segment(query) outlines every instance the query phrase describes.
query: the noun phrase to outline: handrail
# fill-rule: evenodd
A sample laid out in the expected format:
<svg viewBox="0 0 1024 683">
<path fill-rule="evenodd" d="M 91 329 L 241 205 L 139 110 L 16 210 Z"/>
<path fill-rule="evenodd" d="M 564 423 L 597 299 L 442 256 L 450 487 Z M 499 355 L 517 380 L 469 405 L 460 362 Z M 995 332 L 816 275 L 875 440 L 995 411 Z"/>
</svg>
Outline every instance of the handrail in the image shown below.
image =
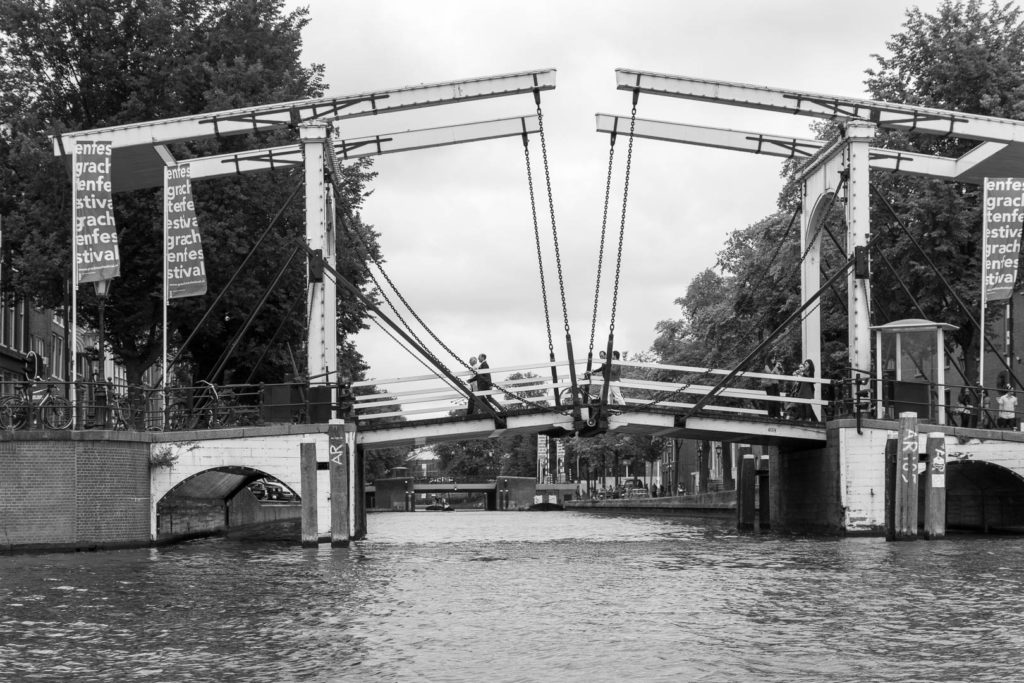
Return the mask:
<svg viewBox="0 0 1024 683">
<path fill-rule="evenodd" d="M 409 382 L 437 380 L 438 376 L 434 374 L 412 376 L 364 380 L 351 383 L 352 388 L 359 387 L 403 383 Z M 514 371 L 556 367 L 568 365 L 568 361 L 562 361 L 546 362 L 511 366 L 491 367 L 484 369 L 489 373 L 514 372 Z M 457 377 L 471 377 L 479 371 L 453 371 L 452 374 Z"/>
</svg>

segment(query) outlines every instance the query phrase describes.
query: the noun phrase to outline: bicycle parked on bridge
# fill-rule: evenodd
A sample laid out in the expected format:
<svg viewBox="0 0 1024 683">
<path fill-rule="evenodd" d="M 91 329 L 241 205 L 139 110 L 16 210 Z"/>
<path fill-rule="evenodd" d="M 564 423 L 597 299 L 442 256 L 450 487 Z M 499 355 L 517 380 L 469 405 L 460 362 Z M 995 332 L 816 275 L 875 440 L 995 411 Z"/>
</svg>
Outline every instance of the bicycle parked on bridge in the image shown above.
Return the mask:
<svg viewBox="0 0 1024 683">
<path fill-rule="evenodd" d="M 167 429 L 172 430 L 182 430 L 202 428 L 217 428 L 227 426 L 234 422 L 234 408 L 231 402 L 219 394 L 215 385 L 209 381 L 203 380 L 193 394 L 191 408 L 186 401 L 177 401 L 168 407 L 167 420 Z"/>
<path fill-rule="evenodd" d="M 0 397 L 0 429 L 10 431 L 27 428 L 36 416 L 43 426 L 50 429 L 69 429 L 73 420 L 73 413 L 70 401 L 56 393 L 54 384 L 50 383 L 38 398 L 32 389 L 34 381 L 26 381 L 18 384 L 15 394 Z"/>
</svg>

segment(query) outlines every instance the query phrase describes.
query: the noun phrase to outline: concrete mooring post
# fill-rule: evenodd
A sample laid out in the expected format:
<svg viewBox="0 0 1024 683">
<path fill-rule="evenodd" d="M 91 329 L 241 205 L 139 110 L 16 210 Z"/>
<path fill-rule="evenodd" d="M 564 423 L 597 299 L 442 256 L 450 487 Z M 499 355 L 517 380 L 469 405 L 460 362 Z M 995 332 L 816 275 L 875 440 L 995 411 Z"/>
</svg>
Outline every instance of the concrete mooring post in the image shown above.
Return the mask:
<svg viewBox="0 0 1024 683">
<path fill-rule="evenodd" d="M 739 470 L 737 504 L 738 523 L 737 528 L 741 530 L 753 530 L 755 518 L 755 498 L 756 468 L 757 458 L 753 453 L 746 452 L 742 456 L 742 460 Z"/>
<path fill-rule="evenodd" d="M 945 538 L 946 496 L 945 478 L 946 458 L 945 435 L 940 432 L 929 433 L 926 444 L 927 460 L 926 474 L 924 484 L 925 488 L 924 509 L 924 538 L 930 540 Z"/>
<path fill-rule="evenodd" d="M 301 547 L 317 547 L 319 539 L 317 507 L 317 476 L 316 443 L 300 443 L 300 450 L 301 526 Z"/>
<path fill-rule="evenodd" d="M 893 533 L 891 539 L 887 533 L 888 540 L 916 540 L 918 531 L 918 479 L 919 451 L 917 424 L 917 414 L 912 412 L 900 413 L 897 450 L 892 478 Z"/>
<path fill-rule="evenodd" d="M 331 528 L 331 547 L 347 547 L 350 539 L 350 499 L 349 482 L 350 458 L 349 449 L 345 438 L 344 425 L 333 420 L 328 427 Z"/>
</svg>

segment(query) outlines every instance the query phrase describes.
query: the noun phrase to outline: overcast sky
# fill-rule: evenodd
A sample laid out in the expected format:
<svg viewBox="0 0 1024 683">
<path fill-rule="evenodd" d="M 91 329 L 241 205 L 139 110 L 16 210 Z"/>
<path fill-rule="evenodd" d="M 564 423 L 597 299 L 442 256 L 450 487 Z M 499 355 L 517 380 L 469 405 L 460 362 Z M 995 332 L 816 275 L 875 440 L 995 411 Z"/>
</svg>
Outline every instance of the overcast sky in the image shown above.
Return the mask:
<svg viewBox="0 0 1024 683">
<path fill-rule="evenodd" d="M 875 65 L 872 53 L 886 53 L 886 40 L 902 30 L 906 9 L 915 5 L 932 14 L 940 2 L 783 0 L 641 1 L 626 3 L 565 0 L 503 2 L 313 0 L 288 4 L 309 6 L 312 19 L 304 34 L 304 62 L 324 63 L 330 95 L 345 95 L 548 68 L 557 69 L 557 87 L 542 97 L 555 210 L 573 342 L 577 358 L 585 358 L 589 339 L 608 154 L 608 137 L 595 131 L 595 113 L 629 115 L 631 94 L 616 89 L 614 69 L 623 68 L 864 98 L 864 70 Z M 486 351 L 492 367 L 546 361 L 548 349 L 522 144 L 518 137 L 379 157 L 374 166 L 379 173 L 362 215 L 380 234 L 387 271 L 420 316 L 463 359 Z M 693 276 L 712 265 L 728 234 L 773 213 L 780 186 L 780 159 L 638 138 L 634 146 L 620 288 L 615 327 L 616 348 L 633 353 L 649 350 L 658 321 L 680 317 L 674 300 L 684 294 Z M 646 95 L 638 103 L 638 117 L 808 137 L 811 119 Z M 535 113 L 532 96 L 515 96 L 344 123 L 342 136 L 400 131 Z M 565 359 L 564 332 L 538 139 L 532 140 L 531 149 L 556 357 Z M 626 146 L 624 137 L 617 146 L 596 347 L 606 345 Z M 375 328 L 355 340 L 376 379 L 425 373 L 422 366 Z M 458 365 L 435 345 L 431 347 L 453 368 Z"/>
</svg>

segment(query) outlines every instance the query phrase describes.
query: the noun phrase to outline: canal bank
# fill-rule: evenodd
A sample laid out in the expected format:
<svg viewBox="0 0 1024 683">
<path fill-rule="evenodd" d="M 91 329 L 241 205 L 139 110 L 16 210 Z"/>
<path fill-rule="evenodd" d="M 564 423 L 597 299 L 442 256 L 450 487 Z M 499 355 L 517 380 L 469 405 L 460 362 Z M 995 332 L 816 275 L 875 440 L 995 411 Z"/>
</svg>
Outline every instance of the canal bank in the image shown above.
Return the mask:
<svg viewBox="0 0 1024 683">
<path fill-rule="evenodd" d="M 647 514 L 685 514 L 697 512 L 708 513 L 735 514 L 737 505 L 737 492 L 732 490 L 685 495 L 648 498 L 613 498 L 572 500 L 565 503 L 565 510 L 627 512 Z"/>
</svg>

